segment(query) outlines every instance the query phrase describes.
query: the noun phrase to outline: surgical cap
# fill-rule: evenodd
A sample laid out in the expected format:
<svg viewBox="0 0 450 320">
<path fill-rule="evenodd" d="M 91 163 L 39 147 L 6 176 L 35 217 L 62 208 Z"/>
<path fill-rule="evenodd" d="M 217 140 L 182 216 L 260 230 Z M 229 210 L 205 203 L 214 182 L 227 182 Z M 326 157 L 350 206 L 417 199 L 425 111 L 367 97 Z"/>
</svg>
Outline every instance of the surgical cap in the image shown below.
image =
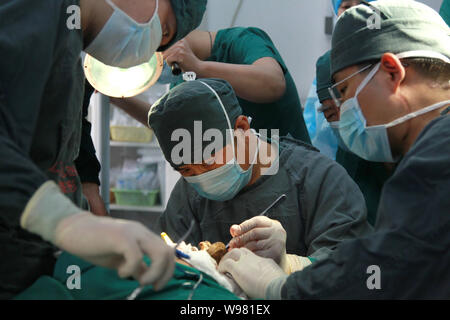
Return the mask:
<svg viewBox="0 0 450 320">
<path fill-rule="evenodd" d="M 338 14 L 338 10 L 343 0 L 332 0 L 332 4 L 336 15 Z M 369 2 L 373 1 L 375 0 L 366 0 Z"/>
<path fill-rule="evenodd" d="M 332 80 L 331 74 L 330 57 L 331 51 L 327 51 L 323 56 L 321 56 L 318 60 L 316 64 L 316 72 L 317 90 L 317 94 L 320 102 L 323 102 L 324 100 L 333 99 L 327 89 L 333 85 Z"/>
<path fill-rule="evenodd" d="M 176 18 L 177 28 L 176 33 L 173 39 L 166 45 L 159 48 L 158 47 L 158 51 L 164 51 L 172 45 L 186 36 L 186 35 L 199 26 L 202 20 L 206 7 L 207 0 L 170 0 L 172 8 Z"/>
<path fill-rule="evenodd" d="M 231 129 L 233 129 L 238 116 L 242 115 L 242 110 L 231 86 L 227 81 L 220 79 L 199 79 L 197 80 L 184 82 L 175 87 L 153 104 L 149 112 L 148 121 L 149 126 L 153 129 L 166 160 L 175 168 L 183 164 L 194 163 L 200 163 L 201 159 L 194 158 L 195 155 L 202 155 L 203 151 L 213 141 L 203 141 L 204 134 L 209 129 L 218 129 L 222 135 L 222 141 L 214 141 L 214 143 L 218 143 L 223 147 L 216 149 L 217 151 L 224 147 L 227 143 L 231 143 L 231 137 L 227 119 L 218 99 L 213 91 L 207 86 L 212 88 L 220 98 L 226 111 L 230 121 Z M 191 136 L 190 145 L 190 162 L 182 163 L 175 163 L 171 156 L 173 148 L 181 142 L 176 139 L 172 140 L 172 134 L 179 129 L 187 133 Z M 201 128 L 198 126 L 201 120 Z"/>
<path fill-rule="evenodd" d="M 450 0 L 444 0 L 440 9 L 440 14 L 449 26 L 450 26 Z"/>
<path fill-rule="evenodd" d="M 371 2 L 371 4 L 363 3 L 348 10 L 338 19 L 332 38 L 331 67 L 333 75 L 345 68 L 368 61 L 380 59 L 384 53 L 389 52 L 396 54 L 411 51 L 432 51 L 450 58 L 450 29 L 437 12 L 425 5 L 415 1 L 407 0 L 398 0 L 394 1 L 387 0 Z M 421 53 L 417 52 L 417 57 L 422 57 Z M 376 23 L 368 23 L 371 21 Z"/>
</svg>

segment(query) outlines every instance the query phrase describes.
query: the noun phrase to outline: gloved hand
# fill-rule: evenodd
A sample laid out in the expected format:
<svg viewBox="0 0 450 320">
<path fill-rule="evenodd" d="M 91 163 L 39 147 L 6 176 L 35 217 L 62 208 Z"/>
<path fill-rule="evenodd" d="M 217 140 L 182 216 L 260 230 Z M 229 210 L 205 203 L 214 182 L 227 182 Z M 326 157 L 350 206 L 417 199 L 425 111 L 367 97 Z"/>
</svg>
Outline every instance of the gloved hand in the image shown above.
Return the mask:
<svg viewBox="0 0 450 320">
<path fill-rule="evenodd" d="M 94 264 L 108 268 L 117 269 L 120 277 L 124 278 L 132 276 L 142 285 L 154 284 L 155 291 L 161 289 L 169 280 L 173 274 L 174 268 L 174 249 L 167 246 L 161 238 L 141 224 L 136 222 L 106 217 L 97 217 L 88 212 L 82 212 L 65 218 L 58 223 L 55 231 L 54 244 L 61 248 Z M 152 262 L 149 268 L 143 261 L 143 254 L 150 256 Z"/>
<path fill-rule="evenodd" d="M 233 237 L 229 244 L 230 244 L 230 249 L 244 247 L 252 251 L 259 256 L 273 259 L 276 263 L 281 264 L 286 255 L 286 232 L 279 221 L 263 216 L 257 216 L 245 221 L 239 225 L 232 225 L 230 229 L 230 233 Z"/>
<path fill-rule="evenodd" d="M 218 267 L 219 272 L 224 273 L 230 273 L 233 278 L 250 298 L 259 299 L 272 299 L 281 297 L 281 288 L 286 280 L 287 276 L 283 271 L 272 259 L 259 257 L 246 248 L 235 249 L 227 253 L 222 259 Z"/>
<path fill-rule="evenodd" d="M 21 216 L 20 222 L 22 227 L 31 232 L 39 235 L 46 240 L 67 251 L 97 265 L 117 269 L 121 277 L 127 277 L 132 276 L 142 284 L 153 284 L 156 290 L 162 288 L 173 275 L 174 265 L 174 249 L 167 246 L 160 237 L 154 234 L 140 223 L 106 217 L 95 216 L 88 212 L 82 211 L 67 198 L 53 181 L 48 181 L 39 188 L 28 202 Z M 146 266 L 142 259 L 145 253 L 153 260 L 150 268 Z"/>
<path fill-rule="evenodd" d="M 230 249 L 244 247 L 252 251 L 259 256 L 273 259 L 283 269 L 285 273 L 290 274 L 296 271 L 299 271 L 312 263 L 308 258 L 291 254 L 286 254 L 286 233 L 279 221 L 263 216 L 257 216 L 245 221 L 239 225 L 233 225 L 230 229 L 230 234 L 234 237 L 230 242 Z"/>
</svg>

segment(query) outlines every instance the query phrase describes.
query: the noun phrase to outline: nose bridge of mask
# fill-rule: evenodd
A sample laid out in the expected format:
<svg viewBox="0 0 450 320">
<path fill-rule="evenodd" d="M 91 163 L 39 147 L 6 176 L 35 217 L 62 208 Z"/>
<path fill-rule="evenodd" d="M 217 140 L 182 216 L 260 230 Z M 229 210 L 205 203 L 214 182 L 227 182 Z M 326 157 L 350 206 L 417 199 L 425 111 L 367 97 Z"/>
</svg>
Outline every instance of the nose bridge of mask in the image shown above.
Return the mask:
<svg viewBox="0 0 450 320">
<path fill-rule="evenodd" d="M 112 0 L 105 0 L 114 10 L 119 12 L 125 17 L 130 20 L 133 24 L 137 24 L 139 26 L 144 26 L 148 25 L 152 22 L 155 17 L 158 17 L 159 19 L 158 12 L 159 4 L 159 0 L 156 0 L 156 5 L 155 10 L 152 16 L 149 20 L 149 21 L 144 23 L 140 23 L 135 20 L 132 18 L 125 12 L 112 2 Z"/>
</svg>

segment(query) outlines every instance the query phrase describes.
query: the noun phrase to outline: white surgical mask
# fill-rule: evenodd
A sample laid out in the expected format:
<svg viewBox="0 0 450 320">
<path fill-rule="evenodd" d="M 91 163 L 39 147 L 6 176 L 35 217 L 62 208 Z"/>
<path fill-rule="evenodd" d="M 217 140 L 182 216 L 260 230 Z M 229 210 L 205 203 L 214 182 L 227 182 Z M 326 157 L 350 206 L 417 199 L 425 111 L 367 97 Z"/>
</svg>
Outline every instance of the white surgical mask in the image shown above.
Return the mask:
<svg viewBox="0 0 450 320">
<path fill-rule="evenodd" d="M 378 63 L 362 82 L 357 89 L 354 97 L 347 100 L 342 104 L 340 111 L 339 132 L 340 136 L 348 149 L 360 157 L 369 161 L 384 162 L 394 162 L 398 161 L 398 157 L 394 159 L 390 146 L 387 131 L 388 128 L 398 125 L 418 116 L 432 111 L 441 108 L 446 105 L 450 104 L 450 100 L 440 102 L 403 116 L 387 124 L 371 126 L 366 126 L 366 121 L 359 104 L 357 97 L 360 93 L 379 70 L 381 63 Z M 414 57 L 414 56 L 439 58 L 447 62 L 447 58 L 432 52 L 417 51 L 413 52 L 408 52 L 397 55 L 399 58 Z M 359 71 L 363 72 L 367 67 Z"/>
<path fill-rule="evenodd" d="M 225 108 L 218 94 L 210 86 L 203 82 L 202 83 L 206 86 L 215 94 L 221 106 L 226 117 L 231 137 L 233 155 L 233 159 L 220 167 L 196 176 L 184 177 L 184 178 L 197 192 L 201 196 L 208 199 L 218 201 L 225 201 L 234 198 L 238 192 L 244 188 L 249 182 L 251 178 L 253 166 L 256 161 L 260 145 L 260 139 L 258 139 L 257 149 L 255 153 L 254 158 L 250 166 L 247 170 L 243 170 L 241 166 L 237 163 L 235 155 L 234 137 L 233 137 L 231 124 Z"/>
<path fill-rule="evenodd" d="M 102 29 L 93 41 L 84 51 L 96 59 L 107 65 L 115 67 L 128 68 L 148 62 L 161 43 L 162 37 L 162 30 L 158 14 L 158 0 L 156 2 L 156 9 L 150 21 L 142 24 L 137 22 L 120 9 L 110 0 L 104 0 L 115 10 Z"/>
</svg>

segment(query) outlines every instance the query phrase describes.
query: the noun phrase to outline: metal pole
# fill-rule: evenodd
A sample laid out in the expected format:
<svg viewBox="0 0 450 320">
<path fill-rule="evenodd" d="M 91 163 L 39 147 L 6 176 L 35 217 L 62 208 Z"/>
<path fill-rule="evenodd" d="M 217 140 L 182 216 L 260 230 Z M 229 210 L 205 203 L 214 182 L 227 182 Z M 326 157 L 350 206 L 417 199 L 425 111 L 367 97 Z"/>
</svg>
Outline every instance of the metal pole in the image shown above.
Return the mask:
<svg viewBox="0 0 450 320">
<path fill-rule="evenodd" d="M 100 96 L 100 137 L 99 142 L 101 169 L 100 175 L 101 187 L 100 192 L 105 204 L 107 211 L 109 212 L 110 199 L 109 194 L 110 184 L 109 186 L 110 156 L 110 104 L 109 97 L 102 94 Z"/>
</svg>

